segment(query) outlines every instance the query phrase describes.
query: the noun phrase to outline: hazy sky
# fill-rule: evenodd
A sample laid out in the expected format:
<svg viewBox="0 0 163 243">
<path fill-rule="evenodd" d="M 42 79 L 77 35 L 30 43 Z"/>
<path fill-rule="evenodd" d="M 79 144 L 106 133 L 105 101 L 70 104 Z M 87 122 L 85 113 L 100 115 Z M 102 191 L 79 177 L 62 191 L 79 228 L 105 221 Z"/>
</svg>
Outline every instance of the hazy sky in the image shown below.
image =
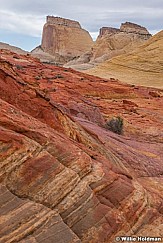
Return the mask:
<svg viewBox="0 0 163 243">
<path fill-rule="evenodd" d="M 41 36 L 43 25 L 46 20 L 46 15 L 53 15 L 73 19 L 79 21 L 83 28 L 87 29 L 95 37 L 101 26 L 108 26 L 119 27 L 122 22 L 130 21 L 145 26 L 151 33 L 155 33 L 163 29 L 163 0 L 87 0 L 0 0 L 0 42 L 6 42 L 20 47 L 26 50 L 30 50 L 32 49 L 41 43 Z"/>
</svg>

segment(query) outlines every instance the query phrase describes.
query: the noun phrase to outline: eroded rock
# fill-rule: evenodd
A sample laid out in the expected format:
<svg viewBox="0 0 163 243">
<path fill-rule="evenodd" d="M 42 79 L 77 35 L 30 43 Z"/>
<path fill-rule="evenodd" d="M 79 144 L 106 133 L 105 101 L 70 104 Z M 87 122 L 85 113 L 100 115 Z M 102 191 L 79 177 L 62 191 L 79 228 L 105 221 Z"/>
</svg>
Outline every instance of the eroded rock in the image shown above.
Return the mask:
<svg viewBox="0 0 163 243">
<path fill-rule="evenodd" d="M 0 62 L 0 173 L 1 192 L 0 199 L 2 205 L 0 213 L 0 220 L 2 224 L 0 235 L 2 242 L 47 242 L 114 242 L 116 236 L 123 234 L 138 235 L 154 235 L 161 236 L 162 228 L 161 220 L 162 214 L 162 173 L 163 175 L 162 112 L 163 97 L 152 97 L 149 92 L 159 92 L 152 88 L 134 87 L 130 85 L 125 85 L 116 80 L 106 80 L 91 76 L 68 69 L 42 64 L 38 60 L 28 56 L 19 55 L 15 57 L 15 53 L 7 51 L 1 51 Z M 123 137 L 105 129 L 105 123 L 108 117 L 119 115 L 120 112 L 124 120 L 125 129 Z M 134 107 L 139 111 L 139 115 L 132 112 L 127 108 Z M 152 130 L 148 130 L 147 121 L 149 126 Z M 131 120 L 133 124 L 128 125 Z"/>
<path fill-rule="evenodd" d="M 46 53 L 48 53 L 54 56 L 60 56 L 60 59 L 64 59 L 64 63 L 72 59 L 79 56 L 86 52 L 92 47 L 93 43 L 93 41 L 88 31 L 85 30 L 81 28 L 80 24 L 76 21 L 57 17 L 49 16 L 47 16 L 47 21 L 43 29 L 41 48 Z"/>
</svg>

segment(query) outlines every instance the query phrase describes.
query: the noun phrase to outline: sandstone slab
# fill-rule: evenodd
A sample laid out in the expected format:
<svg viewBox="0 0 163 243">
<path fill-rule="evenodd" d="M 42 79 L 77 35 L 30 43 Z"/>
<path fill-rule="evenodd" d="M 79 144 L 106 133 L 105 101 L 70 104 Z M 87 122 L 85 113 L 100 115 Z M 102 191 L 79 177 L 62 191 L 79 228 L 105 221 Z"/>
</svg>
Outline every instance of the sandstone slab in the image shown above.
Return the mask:
<svg viewBox="0 0 163 243">
<path fill-rule="evenodd" d="M 162 236 L 162 203 L 163 145 L 162 107 L 163 101 L 162 90 L 151 88 L 146 88 L 124 84 L 114 79 L 108 80 L 92 76 L 69 69 L 43 64 L 34 58 L 2 50 L 0 58 L 0 176 L 1 191 L 0 200 L 2 204 L 0 213 L 1 227 L 0 236 L 3 242 L 55 242 L 114 242 L 116 236 L 123 234 L 140 235 L 153 235 Z M 124 120 L 124 135 L 118 135 L 106 129 L 105 124 L 108 118 L 120 114 Z M 159 97 L 153 96 L 151 92 L 160 93 Z"/>
</svg>

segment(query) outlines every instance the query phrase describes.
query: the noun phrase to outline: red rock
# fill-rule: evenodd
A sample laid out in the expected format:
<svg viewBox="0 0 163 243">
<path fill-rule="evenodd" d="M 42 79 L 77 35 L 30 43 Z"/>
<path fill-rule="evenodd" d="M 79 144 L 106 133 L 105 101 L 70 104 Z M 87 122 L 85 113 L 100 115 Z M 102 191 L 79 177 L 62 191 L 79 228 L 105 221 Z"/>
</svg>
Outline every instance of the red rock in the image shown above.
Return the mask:
<svg viewBox="0 0 163 243">
<path fill-rule="evenodd" d="M 139 106 L 135 103 L 129 100 L 123 100 L 123 104 L 127 104 L 126 105 L 138 107 Z"/>
<path fill-rule="evenodd" d="M 1 51 L 0 62 L 0 166 L 0 180 L 2 192 L 0 198 L 1 207 L 0 214 L 0 219 L 3 224 L 0 234 L 2 242 L 13 241 L 26 242 L 59 241 L 70 242 L 114 242 L 116 235 L 124 234 L 137 235 L 150 235 L 150 233 L 161 236 L 162 226 L 161 222 L 162 202 L 163 149 L 162 138 L 162 114 L 163 96 L 158 99 L 150 96 L 149 92 L 157 92 L 162 93 L 162 91 L 151 88 L 140 87 L 136 89 L 128 85 L 115 80 L 105 80 L 68 69 L 42 64 L 32 57 L 20 55 L 14 58 L 14 53 L 7 51 Z M 106 118 L 120 115 L 124 120 L 124 136 L 118 135 L 106 130 L 105 126 Z M 128 107 L 137 109 L 139 113 L 130 112 Z"/>
<path fill-rule="evenodd" d="M 160 95 L 158 92 L 153 91 L 149 91 L 149 95 L 156 98 L 161 96 Z"/>
</svg>

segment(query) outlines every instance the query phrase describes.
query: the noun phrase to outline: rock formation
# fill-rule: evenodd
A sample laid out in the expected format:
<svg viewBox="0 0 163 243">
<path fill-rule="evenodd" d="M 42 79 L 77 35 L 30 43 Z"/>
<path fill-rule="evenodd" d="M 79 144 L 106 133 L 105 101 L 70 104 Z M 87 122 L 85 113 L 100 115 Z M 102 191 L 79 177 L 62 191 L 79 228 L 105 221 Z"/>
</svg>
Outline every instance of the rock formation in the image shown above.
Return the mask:
<svg viewBox="0 0 163 243">
<path fill-rule="evenodd" d="M 145 35 L 150 37 L 151 35 L 145 27 L 138 25 L 134 23 L 128 22 L 124 22 L 126 23 L 122 23 L 120 29 L 121 32 L 132 33 L 138 34 L 141 35 Z"/>
<path fill-rule="evenodd" d="M 93 41 L 89 33 L 85 30 L 81 28 L 80 24 L 76 21 L 71 20 L 57 17 L 49 16 L 47 16 L 47 21 L 43 29 L 41 48 L 44 52 L 54 56 L 58 55 L 65 62 L 79 56 L 87 51 L 92 47 L 93 43 Z"/>
<path fill-rule="evenodd" d="M 0 50 L 5 49 L 15 52 L 19 54 L 24 54 L 24 55 L 28 53 L 30 53 L 26 51 L 21 49 L 21 48 L 7 44 L 7 43 L 0 42 Z"/>
<path fill-rule="evenodd" d="M 34 242 L 56 242 L 111 243 L 115 241 L 115 237 L 123 235 L 140 236 L 154 236 L 161 237 L 163 232 L 162 221 L 163 208 L 162 203 L 163 197 L 162 193 L 163 171 L 163 127 L 162 123 L 163 111 L 163 91 L 156 89 L 123 84 L 113 79 L 107 80 L 92 76 L 69 69 L 43 64 L 28 55 L 24 56 L 5 50 L 0 52 L 0 179 L 0 237 L 2 243 L 11 242 L 19 242 L 23 243 Z M 123 135 L 117 135 L 106 129 L 105 124 L 108 119 L 119 114 L 124 120 L 124 128 Z"/>
<path fill-rule="evenodd" d="M 94 69 L 87 72 L 98 76 L 107 78 L 111 77 L 118 78 L 125 82 L 128 82 L 132 84 L 136 84 L 161 88 L 163 88 L 163 34 L 163 30 L 152 37 L 142 45 L 130 53 L 127 53 L 118 57 L 112 58 L 112 60 L 104 62 Z"/>
<path fill-rule="evenodd" d="M 65 66 L 80 70 L 89 69 L 97 65 L 98 64 L 110 59 L 114 57 L 131 51 L 135 48 L 142 44 L 151 37 L 151 35 L 147 30 L 146 28 L 136 24 L 127 22 L 126 23 L 122 23 L 120 29 L 109 27 L 102 27 L 99 32 L 99 35 L 94 45 L 90 51 L 82 55 L 79 59 L 70 62 Z"/>
<path fill-rule="evenodd" d="M 145 36 L 150 37 L 151 37 L 151 35 L 146 28 L 137 24 L 129 22 L 126 22 L 121 24 L 120 29 L 111 27 L 103 27 L 101 28 L 99 33 L 99 37 L 101 37 L 107 34 L 113 34 L 123 32 L 128 33 L 132 33 L 140 35 L 144 35 L 144 37 L 145 39 Z"/>
<path fill-rule="evenodd" d="M 111 27 L 102 27 L 101 29 L 100 27 L 99 36 L 102 37 L 104 35 L 109 34 L 113 34 L 121 32 L 120 31 L 120 29 Z"/>
</svg>

